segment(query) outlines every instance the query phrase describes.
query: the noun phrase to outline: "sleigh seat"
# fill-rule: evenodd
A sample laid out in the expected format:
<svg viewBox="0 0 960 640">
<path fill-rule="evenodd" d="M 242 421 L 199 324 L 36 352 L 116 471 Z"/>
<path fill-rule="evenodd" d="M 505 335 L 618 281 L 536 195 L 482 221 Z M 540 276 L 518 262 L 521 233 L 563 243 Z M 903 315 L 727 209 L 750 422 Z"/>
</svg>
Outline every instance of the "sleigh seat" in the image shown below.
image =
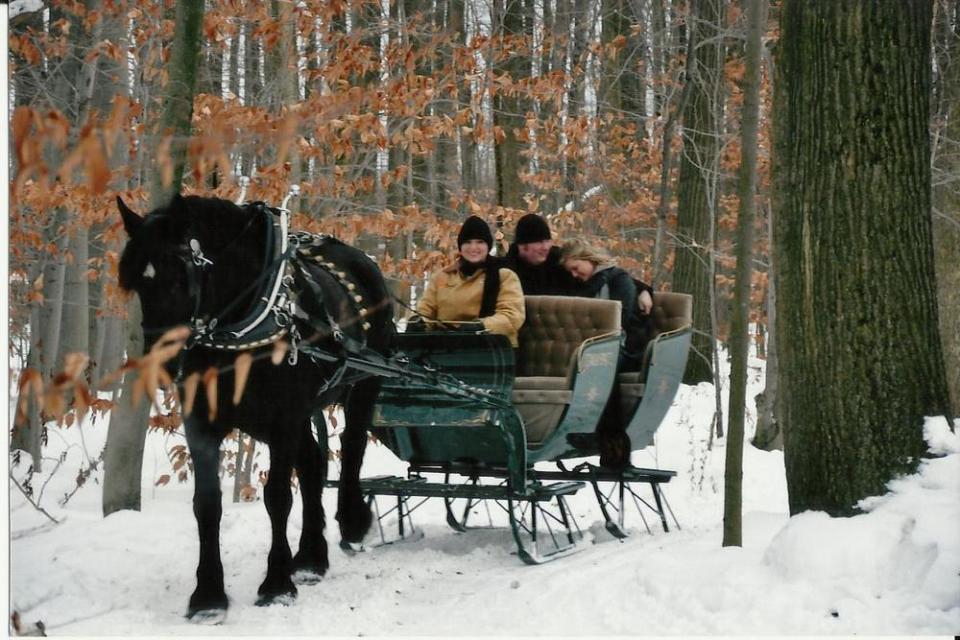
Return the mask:
<svg viewBox="0 0 960 640">
<path fill-rule="evenodd" d="M 611 372 L 615 369 L 621 331 L 619 302 L 587 298 L 556 296 L 525 296 L 526 320 L 519 334 L 519 345 L 512 401 L 523 420 L 528 446 L 536 446 L 546 442 L 568 414 L 577 397 L 583 396 L 601 408 L 611 390 L 590 374 L 598 366 L 607 366 Z M 569 426 L 576 431 L 592 431 L 601 412 L 595 409 L 592 413 L 592 425 L 586 414 Z M 608 345 L 602 354 L 590 347 L 599 342 L 609 343 L 612 339 L 617 347 L 612 353 Z"/>
</svg>

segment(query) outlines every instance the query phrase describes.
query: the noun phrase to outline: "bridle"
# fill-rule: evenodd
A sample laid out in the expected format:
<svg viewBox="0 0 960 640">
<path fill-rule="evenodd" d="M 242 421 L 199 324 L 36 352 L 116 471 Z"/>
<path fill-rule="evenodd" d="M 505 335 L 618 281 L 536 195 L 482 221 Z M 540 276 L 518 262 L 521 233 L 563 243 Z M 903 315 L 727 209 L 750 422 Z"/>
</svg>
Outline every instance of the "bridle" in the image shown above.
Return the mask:
<svg viewBox="0 0 960 640">
<path fill-rule="evenodd" d="M 200 315 L 204 300 L 203 294 L 209 270 L 215 262 L 205 254 L 198 239 L 190 238 L 185 246 L 176 252 L 176 256 L 184 265 L 187 282 L 187 293 L 193 308 L 189 322 L 190 333 L 184 348 L 189 349 L 197 345 L 231 351 L 246 349 L 270 343 L 283 336 L 290 321 L 288 289 L 292 279 L 289 272 L 289 262 L 296 250 L 287 239 L 287 210 L 269 207 L 260 201 L 244 205 L 255 212 L 237 235 L 218 249 L 215 257 L 219 261 L 243 236 L 258 218 L 266 222 L 266 245 L 264 266 L 259 276 L 252 281 L 221 309 L 212 314 Z M 247 311 L 240 320 L 221 327 L 224 319 L 236 309 L 238 305 L 263 286 L 265 295 L 254 297 Z M 155 337 L 183 323 L 162 326 L 148 325 L 145 321 L 141 323 L 145 337 Z M 264 321 L 273 312 L 274 318 L 268 336 L 262 336 Z"/>
</svg>

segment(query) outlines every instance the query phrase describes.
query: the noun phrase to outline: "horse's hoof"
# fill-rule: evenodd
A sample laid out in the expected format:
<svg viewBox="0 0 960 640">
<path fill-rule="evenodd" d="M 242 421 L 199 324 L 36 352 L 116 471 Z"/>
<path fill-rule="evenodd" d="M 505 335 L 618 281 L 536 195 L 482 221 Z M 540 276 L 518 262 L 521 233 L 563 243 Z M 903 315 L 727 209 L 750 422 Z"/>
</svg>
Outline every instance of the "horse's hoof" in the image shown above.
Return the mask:
<svg viewBox="0 0 960 640">
<path fill-rule="evenodd" d="M 325 574 L 329 567 L 329 563 L 326 544 L 324 543 L 321 550 L 307 550 L 301 549 L 293 559 L 293 573 L 291 577 L 295 584 L 315 584 L 320 581 Z"/>
<path fill-rule="evenodd" d="M 352 543 L 358 543 L 362 542 L 372 523 L 372 514 L 369 507 L 365 502 L 361 501 L 359 504 L 351 508 L 344 506 L 337 512 L 336 519 L 338 522 L 342 540 Z"/>
<path fill-rule="evenodd" d="M 221 624 L 225 619 L 228 606 L 228 601 L 225 593 L 220 589 L 212 589 L 208 590 L 198 588 L 191 596 L 186 617 L 190 621 L 197 624 L 210 625 Z"/>
<path fill-rule="evenodd" d="M 192 623 L 200 625 L 209 626 L 220 625 L 225 621 L 227 609 L 202 609 L 188 612 L 187 619 Z"/>
<path fill-rule="evenodd" d="M 297 596 L 296 591 L 289 593 L 284 593 L 272 595 L 263 595 L 258 598 L 255 604 L 259 607 L 277 605 L 286 606 L 290 606 L 295 603 Z"/>
<path fill-rule="evenodd" d="M 350 542 L 344 539 L 339 542 L 339 546 L 344 553 L 349 556 L 353 556 L 366 551 L 366 549 L 362 542 Z"/>
<path fill-rule="evenodd" d="M 257 606 L 268 606 L 274 604 L 280 604 L 287 605 L 292 603 L 297 598 L 297 588 L 291 580 L 289 576 L 285 576 L 272 578 L 268 577 L 261 585 L 258 590 L 258 594 L 260 597 L 256 602 Z"/>
<path fill-rule="evenodd" d="M 294 583 L 300 585 L 313 585 L 319 583 L 322 579 L 325 573 L 312 568 L 300 568 L 295 570 L 291 577 Z"/>
</svg>

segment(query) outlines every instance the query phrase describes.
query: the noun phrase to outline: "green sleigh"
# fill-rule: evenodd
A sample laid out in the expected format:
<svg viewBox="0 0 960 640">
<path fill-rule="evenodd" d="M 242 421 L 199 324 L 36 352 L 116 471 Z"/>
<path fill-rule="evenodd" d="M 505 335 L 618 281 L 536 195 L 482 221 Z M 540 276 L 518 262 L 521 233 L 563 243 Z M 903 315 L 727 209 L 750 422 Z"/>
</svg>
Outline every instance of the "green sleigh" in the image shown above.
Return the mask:
<svg viewBox="0 0 960 640">
<path fill-rule="evenodd" d="M 457 531 L 467 532 L 484 513 L 492 526 L 490 511 L 506 514 L 521 560 L 534 565 L 580 550 L 586 540 L 565 499 L 588 485 L 592 487 L 607 530 L 616 537 L 626 537 L 625 513 L 632 503 L 649 531 L 644 508 L 656 514 L 666 532 L 668 507 L 661 486 L 675 476 L 675 471 L 632 467 L 609 469 L 586 462 L 572 465 L 570 461 L 598 454 L 593 431 L 615 384 L 620 386 L 621 402 L 633 451 L 650 445 L 678 390 L 686 364 L 691 340 L 692 297 L 686 294 L 655 293 L 653 311 L 657 334 L 647 349 L 640 372 L 616 374 L 620 343 L 620 302 L 559 296 L 527 296 L 527 319 L 520 334 L 519 359 L 505 337 L 484 333 L 427 332 L 399 334 L 398 349 L 413 364 L 434 374 L 433 381 L 407 376 L 387 377 L 375 408 L 372 435 L 408 464 L 407 475 L 365 478 L 360 485 L 377 511 L 382 542 L 388 541 L 382 523 L 389 516 L 397 523 L 399 539 L 415 533 L 410 512 L 428 498 L 443 498 L 449 525 Z M 381 514 L 376 496 L 393 496 L 396 505 Z M 634 485 L 649 485 L 653 501 L 642 498 Z"/>
</svg>

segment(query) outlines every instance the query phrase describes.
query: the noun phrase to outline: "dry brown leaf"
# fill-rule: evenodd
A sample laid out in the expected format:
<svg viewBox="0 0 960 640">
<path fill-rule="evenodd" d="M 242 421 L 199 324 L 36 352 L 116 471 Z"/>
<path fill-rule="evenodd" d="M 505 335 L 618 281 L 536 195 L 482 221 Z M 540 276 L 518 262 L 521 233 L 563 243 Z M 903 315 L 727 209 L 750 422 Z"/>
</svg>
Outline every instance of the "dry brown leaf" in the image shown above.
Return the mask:
<svg viewBox="0 0 960 640">
<path fill-rule="evenodd" d="M 86 384 L 79 380 L 75 385 L 75 398 L 74 402 L 76 411 L 79 416 L 84 416 L 93 402 L 93 398 Z"/>
<path fill-rule="evenodd" d="M 51 385 L 46 391 L 44 395 L 43 404 L 45 415 L 58 420 L 65 412 L 66 408 L 66 404 L 62 394 Z"/>
<path fill-rule="evenodd" d="M 209 367 L 203 375 L 203 379 L 208 406 L 208 418 L 211 422 L 216 419 L 217 409 L 217 395 L 218 389 L 217 385 L 218 373 L 216 367 Z"/>
<path fill-rule="evenodd" d="M 138 408 L 142 396 L 146 393 L 145 386 L 145 382 L 143 376 L 138 376 L 134 382 L 131 389 L 131 399 L 133 408 Z"/>
<path fill-rule="evenodd" d="M 21 373 L 19 384 L 19 390 L 18 394 L 19 400 L 18 404 L 19 408 L 25 415 L 28 408 L 29 400 L 31 393 L 39 404 L 42 410 L 42 376 L 38 370 L 31 368 L 26 368 Z"/>
<path fill-rule="evenodd" d="M 244 352 L 237 356 L 235 363 L 235 385 L 233 399 L 234 406 L 239 404 L 248 379 L 249 374 L 252 363 L 252 357 L 250 353 Z"/>
<path fill-rule="evenodd" d="M 146 357 L 153 359 L 159 364 L 163 364 L 177 355 L 183 347 L 190 334 L 190 327 L 182 326 L 178 326 L 165 332 L 151 348 L 150 352 Z"/>
<path fill-rule="evenodd" d="M 274 365 L 278 365 L 281 363 L 288 348 L 288 343 L 284 340 L 279 340 L 274 343 L 273 349 L 271 355 L 271 361 Z"/>
<path fill-rule="evenodd" d="M 64 358 L 64 362 L 63 371 L 69 380 L 74 381 L 78 380 L 83 373 L 89 360 L 87 354 L 79 352 L 68 353 Z"/>
<path fill-rule="evenodd" d="M 200 377 L 200 373 L 193 373 L 187 377 L 183 383 L 184 395 L 184 400 L 183 407 L 184 415 L 190 415 L 192 412 Z"/>
<path fill-rule="evenodd" d="M 32 127 L 34 113 L 29 107 L 21 106 L 14 111 L 11 120 L 11 128 L 14 145 L 18 159 L 18 163 L 21 167 L 25 166 L 24 159 L 23 146 L 28 134 Z"/>
<path fill-rule="evenodd" d="M 86 149 L 84 164 L 88 175 L 89 185 L 92 193 L 98 195 L 105 191 L 109 183 L 111 177 L 111 173 L 104 155 L 103 148 L 98 138 L 91 137 L 85 145 Z"/>
</svg>

